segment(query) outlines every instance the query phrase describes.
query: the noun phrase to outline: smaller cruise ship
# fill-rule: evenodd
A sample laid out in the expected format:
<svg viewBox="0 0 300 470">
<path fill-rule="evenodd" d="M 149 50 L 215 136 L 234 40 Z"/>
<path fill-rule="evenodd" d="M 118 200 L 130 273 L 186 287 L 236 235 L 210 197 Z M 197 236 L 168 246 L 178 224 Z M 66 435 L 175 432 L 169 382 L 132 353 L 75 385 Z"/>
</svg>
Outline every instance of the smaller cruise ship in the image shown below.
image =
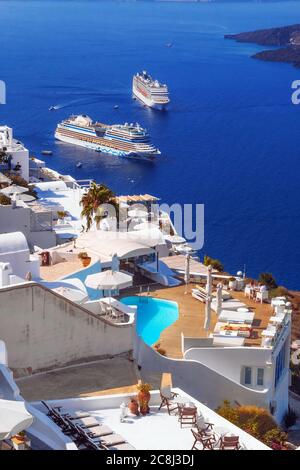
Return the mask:
<svg viewBox="0 0 300 470">
<path fill-rule="evenodd" d="M 138 123 L 109 125 L 93 121 L 88 115 L 74 115 L 58 124 L 55 133 L 55 138 L 64 142 L 89 148 L 99 152 L 129 158 L 141 160 L 151 160 L 161 152 L 151 144 L 149 134 Z"/>
<path fill-rule="evenodd" d="M 141 73 L 134 74 L 133 81 L 133 97 L 136 97 L 146 105 L 153 108 L 161 110 L 165 108 L 170 101 L 168 88 L 166 84 L 161 84 L 158 80 L 154 80 L 145 70 Z"/>
</svg>

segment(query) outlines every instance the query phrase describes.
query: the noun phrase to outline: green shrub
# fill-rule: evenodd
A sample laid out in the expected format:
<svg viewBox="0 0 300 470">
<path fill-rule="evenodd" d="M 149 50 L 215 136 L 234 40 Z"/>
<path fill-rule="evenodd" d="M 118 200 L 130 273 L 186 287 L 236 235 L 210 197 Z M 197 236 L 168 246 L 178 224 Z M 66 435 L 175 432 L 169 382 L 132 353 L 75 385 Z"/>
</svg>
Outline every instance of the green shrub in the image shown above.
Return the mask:
<svg viewBox="0 0 300 470">
<path fill-rule="evenodd" d="M 260 274 L 259 278 L 259 282 L 265 285 L 270 289 L 275 289 L 278 287 L 276 282 L 275 279 L 271 273 L 264 272 Z"/>
<path fill-rule="evenodd" d="M 206 255 L 204 257 L 204 265 L 207 266 L 211 265 L 213 269 L 215 269 L 220 272 L 222 272 L 224 271 L 224 267 L 222 263 L 217 259 L 214 259 Z"/>
<path fill-rule="evenodd" d="M 253 405 L 231 406 L 230 402 L 225 400 L 222 405 L 217 408 L 216 412 L 226 419 L 239 427 L 264 443 L 270 447 L 273 442 L 281 446 L 286 439 L 286 434 L 277 425 L 274 419 L 266 409 Z"/>
<path fill-rule="evenodd" d="M 278 286 L 277 288 L 271 289 L 270 288 L 269 294 L 269 298 L 271 298 L 281 296 L 286 296 L 290 295 L 288 289 L 282 286 Z"/>
</svg>

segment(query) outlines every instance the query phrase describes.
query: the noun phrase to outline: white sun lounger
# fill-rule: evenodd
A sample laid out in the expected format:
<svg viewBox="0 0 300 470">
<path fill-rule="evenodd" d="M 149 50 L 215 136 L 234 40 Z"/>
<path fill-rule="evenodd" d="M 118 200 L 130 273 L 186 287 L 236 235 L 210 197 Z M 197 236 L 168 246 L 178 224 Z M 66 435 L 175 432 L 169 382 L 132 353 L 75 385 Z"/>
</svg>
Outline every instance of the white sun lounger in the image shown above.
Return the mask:
<svg viewBox="0 0 300 470">
<path fill-rule="evenodd" d="M 229 310 L 222 310 L 221 313 L 218 318 L 218 321 L 222 322 L 237 323 L 241 323 L 252 324 L 255 314 L 254 312 L 241 312 Z"/>
<path fill-rule="evenodd" d="M 221 310 L 230 310 L 232 311 L 242 307 L 246 307 L 247 306 L 243 303 L 237 300 L 231 299 L 232 300 L 223 301 L 222 303 Z M 217 309 L 217 305 L 216 301 L 213 300 L 211 304 L 212 309 L 216 311 Z"/>
</svg>

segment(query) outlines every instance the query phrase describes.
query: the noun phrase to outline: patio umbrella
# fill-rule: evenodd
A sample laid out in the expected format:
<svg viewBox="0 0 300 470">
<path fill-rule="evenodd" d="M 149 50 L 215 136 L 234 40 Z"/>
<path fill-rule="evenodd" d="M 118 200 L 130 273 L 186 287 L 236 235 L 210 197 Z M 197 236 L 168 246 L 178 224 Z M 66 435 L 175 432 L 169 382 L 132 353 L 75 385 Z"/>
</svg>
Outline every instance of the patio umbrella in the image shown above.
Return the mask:
<svg viewBox="0 0 300 470">
<path fill-rule="evenodd" d="M 33 417 L 27 410 L 23 401 L 15 401 L 0 399 L 0 440 L 7 439 L 24 430 L 30 426 L 33 422 Z"/>
<path fill-rule="evenodd" d="M 173 244 L 181 244 L 186 243 L 186 239 L 180 236 L 176 235 L 167 235 L 166 237 L 165 235 L 165 240 Z"/>
<path fill-rule="evenodd" d="M 185 293 L 187 293 L 187 286 L 190 280 L 190 255 L 188 254 L 186 255 L 185 266 L 185 274 L 184 278 L 186 285 Z"/>
<path fill-rule="evenodd" d="M 88 275 L 85 281 L 86 286 L 90 288 L 104 290 L 113 290 L 126 288 L 132 286 L 133 280 L 133 276 L 129 274 L 118 271 L 107 270 L 99 273 Z"/>
<path fill-rule="evenodd" d="M 147 222 L 143 222 L 138 224 L 133 227 L 133 230 L 137 231 L 138 230 L 151 230 L 156 229 L 158 228 L 158 224 L 151 223 Z"/>
<path fill-rule="evenodd" d="M 133 209 L 129 211 L 128 212 L 129 217 L 134 218 L 144 218 L 148 217 L 148 212 L 144 210 L 138 209 Z"/>
<path fill-rule="evenodd" d="M 223 287 L 221 283 L 220 282 L 217 286 L 216 297 L 216 311 L 218 318 L 221 313 L 222 307 L 222 289 Z"/>
<path fill-rule="evenodd" d="M 36 200 L 36 198 L 35 197 L 28 194 L 21 194 L 18 196 L 18 200 L 21 200 L 26 203 L 32 202 Z"/>
<path fill-rule="evenodd" d="M 212 271 L 212 267 L 208 265 L 207 274 L 207 282 L 206 289 L 207 297 L 205 305 L 205 315 L 204 328 L 206 331 L 210 330 L 211 316 L 211 303 L 212 283 L 212 274 L 211 276 Z"/>
<path fill-rule="evenodd" d="M 119 264 L 120 266 L 119 260 L 117 254 L 114 254 L 112 258 L 111 269 L 114 272 L 119 271 Z"/>
<path fill-rule="evenodd" d="M 29 190 L 28 188 L 16 185 L 11 185 L 1 190 L 2 193 L 6 195 L 19 194 L 21 194 L 26 192 Z"/>
<path fill-rule="evenodd" d="M 69 287 L 60 286 L 54 289 L 52 290 L 60 295 L 61 295 L 67 299 L 79 304 L 83 303 L 85 301 L 89 298 L 86 292 L 83 291 L 78 289 L 74 289 Z"/>
</svg>

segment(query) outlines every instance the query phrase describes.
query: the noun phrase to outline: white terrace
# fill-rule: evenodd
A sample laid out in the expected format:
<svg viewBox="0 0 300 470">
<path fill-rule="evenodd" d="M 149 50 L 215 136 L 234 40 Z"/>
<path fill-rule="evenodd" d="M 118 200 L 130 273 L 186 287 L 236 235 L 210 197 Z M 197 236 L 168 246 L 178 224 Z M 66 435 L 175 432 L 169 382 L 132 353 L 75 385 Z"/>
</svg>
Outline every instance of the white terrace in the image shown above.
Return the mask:
<svg viewBox="0 0 300 470">
<path fill-rule="evenodd" d="M 190 450 L 194 442 L 190 425 L 184 425 L 182 429 L 176 415 L 169 415 L 166 408 L 158 409 L 161 401 L 159 391 L 151 391 L 151 398 L 150 403 L 151 413 L 143 417 L 141 416 L 127 415 L 124 422 L 120 422 L 120 406 L 124 401 L 126 405 L 130 400 L 131 396 L 127 394 L 109 395 L 97 397 L 78 398 L 48 401 L 48 405 L 62 407 L 69 410 L 81 410 L 87 412 L 102 424 L 108 426 L 116 433 L 120 435 L 132 446 L 138 450 Z M 243 449 L 256 450 L 269 450 L 267 446 L 240 429 L 180 389 L 172 389 L 179 394 L 180 399 L 188 403 L 192 402 L 196 405 L 198 412 L 202 414 L 206 422 L 212 422 L 214 431 L 219 436 L 227 434 L 239 436 L 239 442 Z M 40 402 L 33 402 L 33 407 L 44 413 L 48 411 Z M 61 446 L 66 446 L 66 436 L 62 436 Z M 55 429 L 56 425 L 49 419 L 49 427 Z M 28 430 L 35 434 L 34 425 Z"/>
</svg>

